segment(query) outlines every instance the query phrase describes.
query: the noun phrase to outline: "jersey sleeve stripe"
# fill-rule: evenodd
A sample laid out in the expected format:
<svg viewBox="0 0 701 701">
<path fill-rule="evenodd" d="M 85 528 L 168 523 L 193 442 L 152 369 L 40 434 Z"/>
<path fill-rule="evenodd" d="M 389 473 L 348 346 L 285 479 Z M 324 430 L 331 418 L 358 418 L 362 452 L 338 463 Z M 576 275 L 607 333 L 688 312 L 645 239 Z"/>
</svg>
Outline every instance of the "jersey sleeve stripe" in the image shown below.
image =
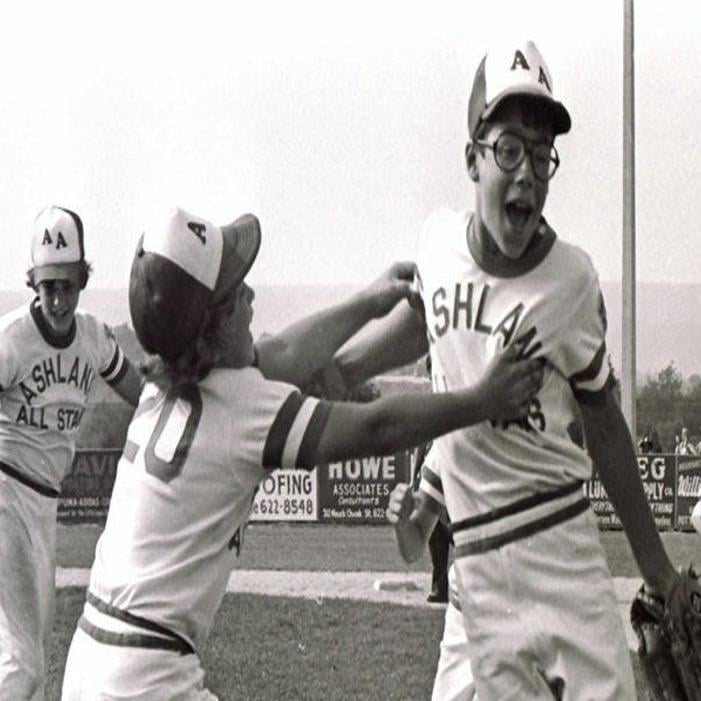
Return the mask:
<svg viewBox="0 0 701 701">
<path fill-rule="evenodd" d="M 419 487 L 420 491 L 426 494 L 434 502 L 442 507 L 445 507 L 445 501 L 443 493 L 428 481 L 422 478 Z"/>
<path fill-rule="evenodd" d="M 284 447 L 292 424 L 304 401 L 303 396 L 298 392 L 292 392 L 282 405 L 275 418 L 268 434 L 263 451 L 263 467 L 275 469 L 281 467 Z"/>
<path fill-rule="evenodd" d="M 302 443 L 302 442 L 319 400 L 311 397 L 305 397 L 301 406 L 295 417 L 288 434 L 282 454 L 282 459 L 280 467 L 287 468 L 295 468 Z"/>
<path fill-rule="evenodd" d="M 326 401 L 319 401 L 316 406 L 310 420 L 301 443 L 297 457 L 296 466 L 300 468 L 306 468 L 311 470 L 315 467 L 314 458 L 318 444 L 328 420 L 331 412 L 332 404 Z"/>
<path fill-rule="evenodd" d="M 430 468 L 427 464 L 423 464 L 422 475 L 419 486 L 419 490 L 426 495 L 428 508 L 434 513 L 440 516 L 445 510 L 445 500 L 443 492 L 442 483 L 440 477 L 434 472 Z"/>
<path fill-rule="evenodd" d="M 600 405 L 604 404 L 606 393 L 604 390 L 606 385 L 597 391 L 588 391 L 578 388 L 574 388 L 573 391 L 575 398 L 579 403 L 586 404 L 590 406 Z"/>
<path fill-rule="evenodd" d="M 585 383 L 579 383 L 572 389 L 575 393 L 584 391 L 585 392 L 600 392 L 606 385 L 610 374 L 610 370 L 605 364 L 601 369 L 597 377 Z"/>
<path fill-rule="evenodd" d="M 604 366 L 604 360 L 606 356 L 606 347 L 605 342 L 602 343 L 588 367 L 583 370 L 573 374 L 570 378 L 570 384 L 573 386 L 583 384 L 596 379 L 600 375 L 602 367 Z"/>
<path fill-rule="evenodd" d="M 422 481 L 419 488 L 425 497 L 425 502 L 426 506 L 429 510 L 440 518 L 446 516 L 446 509 L 442 493 L 439 492 L 423 481 Z"/>
<path fill-rule="evenodd" d="M 116 346 L 114 354 L 107 368 L 100 372 L 101 377 L 110 385 L 116 384 L 126 371 L 125 366 L 128 361 L 120 347 Z"/>
<path fill-rule="evenodd" d="M 442 494 L 443 493 L 442 482 L 439 476 L 430 468 L 428 464 L 424 464 L 421 475 L 421 482 L 425 481 L 434 488 Z"/>
<path fill-rule="evenodd" d="M 113 386 L 119 384 L 126 374 L 129 369 L 131 364 L 127 357 L 124 355 L 124 361 L 121 368 L 114 378 L 107 383 Z"/>
</svg>

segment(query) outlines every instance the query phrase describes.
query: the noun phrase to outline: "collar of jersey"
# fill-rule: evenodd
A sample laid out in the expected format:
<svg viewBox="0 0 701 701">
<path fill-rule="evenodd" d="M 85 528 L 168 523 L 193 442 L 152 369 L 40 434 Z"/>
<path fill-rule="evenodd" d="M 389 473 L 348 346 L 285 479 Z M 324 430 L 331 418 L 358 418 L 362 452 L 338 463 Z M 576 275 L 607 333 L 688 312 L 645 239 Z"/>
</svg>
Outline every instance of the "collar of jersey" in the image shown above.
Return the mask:
<svg viewBox="0 0 701 701">
<path fill-rule="evenodd" d="M 537 231 L 524 254 L 519 259 L 509 260 L 486 249 L 482 246 L 477 233 L 473 215 L 471 215 L 467 225 L 466 233 L 467 245 L 470 252 L 475 261 L 483 271 L 495 277 L 506 278 L 514 278 L 529 272 L 539 265 L 549 253 L 556 239 L 556 235 L 542 216 Z"/>
<path fill-rule="evenodd" d="M 40 307 L 38 298 L 35 298 L 30 305 L 30 313 L 41 335 L 46 342 L 53 347 L 61 349 L 66 348 L 74 341 L 76 334 L 76 322 L 74 318 L 69 332 L 64 336 L 60 336 L 55 334 L 47 323 L 44 317 Z"/>
</svg>

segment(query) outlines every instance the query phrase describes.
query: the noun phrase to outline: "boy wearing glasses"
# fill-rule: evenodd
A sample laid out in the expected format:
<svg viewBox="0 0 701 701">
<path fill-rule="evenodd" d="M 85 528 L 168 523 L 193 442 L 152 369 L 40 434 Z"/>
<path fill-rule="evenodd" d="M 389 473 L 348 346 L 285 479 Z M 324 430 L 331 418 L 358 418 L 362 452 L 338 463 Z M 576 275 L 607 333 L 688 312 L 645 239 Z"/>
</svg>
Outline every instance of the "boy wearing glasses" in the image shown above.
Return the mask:
<svg viewBox="0 0 701 701">
<path fill-rule="evenodd" d="M 423 311 L 404 305 L 386 322 L 348 344 L 335 358 L 340 375 L 351 385 L 370 374 L 410 362 L 430 350 L 434 391 L 445 391 L 472 384 L 492 357 L 514 346 L 521 357 L 540 358 L 545 367 L 543 386 L 531 403 L 527 417 L 517 422 L 483 422 L 436 439 L 433 462 L 424 471 L 420 491 L 436 514 L 445 503 L 455 542 L 455 565 L 477 696 L 481 699 L 561 699 L 634 700 L 636 695 L 626 640 L 594 514 L 581 490 L 594 465 L 620 518 L 647 586 L 666 598 L 679 578 L 662 546 L 642 488 L 631 437 L 613 393 L 615 384 L 605 343 L 606 317 L 597 275 L 587 254 L 559 238 L 542 215 L 550 182 L 559 164 L 554 138 L 570 130 L 569 111 L 553 97 L 551 73 L 532 41 L 491 50 L 478 66 L 469 102 L 466 166 L 475 188 L 475 212 L 440 211 L 429 218 L 422 232 L 417 259 Z M 575 442 L 575 428 L 580 419 L 585 429 L 586 451 Z M 407 523 L 394 528 L 412 528 L 410 515 L 404 514 Z"/>
</svg>

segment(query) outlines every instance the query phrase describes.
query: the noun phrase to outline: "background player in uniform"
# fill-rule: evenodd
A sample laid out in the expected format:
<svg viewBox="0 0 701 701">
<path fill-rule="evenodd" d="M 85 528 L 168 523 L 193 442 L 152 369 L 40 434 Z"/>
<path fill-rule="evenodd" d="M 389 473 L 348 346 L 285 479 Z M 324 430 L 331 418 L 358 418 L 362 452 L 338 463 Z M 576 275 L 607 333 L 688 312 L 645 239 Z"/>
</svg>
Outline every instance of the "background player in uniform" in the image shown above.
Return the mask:
<svg viewBox="0 0 701 701">
<path fill-rule="evenodd" d="M 430 541 L 437 525 L 448 520 L 441 491 L 434 489 L 428 481 L 419 478 L 419 489 L 404 483 L 397 484 L 390 495 L 387 511 L 388 521 L 393 525 L 400 553 L 406 562 L 413 562 L 420 556 Z M 448 573 L 447 595 L 448 603 L 445 614 L 443 635 L 440 644 L 440 653 L 432 690 L 431 701 L 476 701 L 469 651 L 469 646 L 462 618 L 455 567 L 451 566 Z M 430 451 L 417 469 L 422 472 L 424 467 L 432 462 L 433 456 Z M 439 502 L 443 507 L 436 508 Z"/>
<path fill-rule="evenodd" d="M 0 701 L 13 701 L 43 698 L 45 667 L 45 643 L 51 631 L 54 597 L 55 551 L 57 498 L 62 480 L 72 464 L 76 435 L 87 404 L 90 390 L 98 375 L 131 404 L 137 405 L 141 381 L 104 323 L 77 309 L 80 293 L 87 283 L 90 269 L 84 258 L 83 224 L 76 213 L 57 207 L 48 207 L 39 214 L 34 223 L 28 284 L 37 294 L 31 303 L 1 317 L 0 324 Z"/>
<path fill-rule="evenodd" d="M 441 604 L 448 603 L 449 584 L 448 579 L 449 552 L 452 539 L 446 517 L 445 522 L 437 518 L 428 538 L 428 546 L 432 567 L 431 586 L 426 600 L 430 603 L 437 603 Z M 431 444 L 421 444 L 415 449 L 413 457 L 414 465 L 414 472 L 412 480 L 412 490 L 418 491 L 420 484 L 422 468 Z"/>
<path fill-rule="evenodd" d="M 97 698 L 190 700 L 216 698 L 205 688 L 199 658 L 235 559 L 256 490 L 268 471 L 280 467 L 309 467 L 357 455 L 387 453 L 487 416 L 520 414 L 543 378 L 539 362 L 513 363 L 513 354 L 504 354 L 473 387 L 443 396 L 390 398 L 366 404 L 331 403 L 308 397 L 288 383 L 266 379 L 254 363 L 271 375 L 291 374 L 306 381 L 352 333 L 372 318 L 383 315 L 409 293 L 413 266 L 402 265 L 335 310 L 319 314 L 255 348 L 249 331 L 254 293 L 243 281 L 261 244 L 257 218 L 247 214 L 223 229 L 181 210 L 173 210 L 167 221 L 145 232 L 135 254 L 130 281 L 130 311 L 137 336 L 147 351 L 159 354 L 145 372 L 147 380 L 119 464 L 106 525 L 97 546 L 84 611 L 69 651 L 63 686 L 63 701 L 92 701 Z"/>
<path fill-rule="evenodd" d="M 542 215 L 550 180 L 560 164 L 554 137 L 570 130 L 570 117 L 564 106 L 553 98 L 551 74 L 533 42 L 500 46 L 486 55 L 476 72 L 468 107 L 467 173 L 475 188 L 475 212 L 438 211 L 427 220 L 422 233 L 417 260 L 424 314 L 403 304 L 385 323 L 349 344 L 337 357 L 338 369 L 349 385 L 395 365 L 415 360 L 430 348 L 435 392 L 468 386 L 503 348 L 516 348 L 520 357 L 540 358 L 545 364 L 545 380 L 523 421 L 483 422 L 435 440 L 435 481 L 441 488 L 453 530 L 456 568 L 477 693 L 481 699 L 635 699 L 634 683 L 625 637 L 594 515 L 582 495 L 582 482 L 590 477 L 593 462 L 621 521 L 646 584 L 667 599 L 679 578 L 664 550 L 642 488 L 632 440 L 616 400 L 605 341 L 606 316 L 597 276 L 585 252 L 559 239 Z M 581 417 L 589 455 L 571 439 L 567 429 Z"/>
<path fill-rule="evenodd" d="M 437 519 L 428 540 L 428 545 L 432 566 L 431 588 L 427 598 L 428 603 L 448 603 L 449 586 L 448 577 L 449 555 L 452 537 L 446 515 L 445 520 Z M 422 444 L 416 448 L 414 455 L 413 491 L 418 491 L 420 483 L 423 464 L 431 444 Z M 431 367 L 430 354 L 426 358 L 426 367 L 429 377 L 431 376 Z"/>
</svg>

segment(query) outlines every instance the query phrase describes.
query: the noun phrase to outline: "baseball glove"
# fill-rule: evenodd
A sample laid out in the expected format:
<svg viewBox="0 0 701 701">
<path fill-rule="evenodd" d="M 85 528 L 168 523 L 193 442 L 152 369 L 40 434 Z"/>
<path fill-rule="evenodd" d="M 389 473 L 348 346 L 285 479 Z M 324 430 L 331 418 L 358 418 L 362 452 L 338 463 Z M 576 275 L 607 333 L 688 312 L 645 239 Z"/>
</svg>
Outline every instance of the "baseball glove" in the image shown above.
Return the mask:
<svg viewBox="0 0 701 701">
<path fill-rule="evenodd" d="M 643 584 L 631 604 L 631 623 L 639 641 L 638 654 L 654 699 L 665 701 L 697 701 L 701 699 L 701 581 L 692 566 L 686 571 L 682 571 L 668 601 L 649 593 Z"/>
</svg>

